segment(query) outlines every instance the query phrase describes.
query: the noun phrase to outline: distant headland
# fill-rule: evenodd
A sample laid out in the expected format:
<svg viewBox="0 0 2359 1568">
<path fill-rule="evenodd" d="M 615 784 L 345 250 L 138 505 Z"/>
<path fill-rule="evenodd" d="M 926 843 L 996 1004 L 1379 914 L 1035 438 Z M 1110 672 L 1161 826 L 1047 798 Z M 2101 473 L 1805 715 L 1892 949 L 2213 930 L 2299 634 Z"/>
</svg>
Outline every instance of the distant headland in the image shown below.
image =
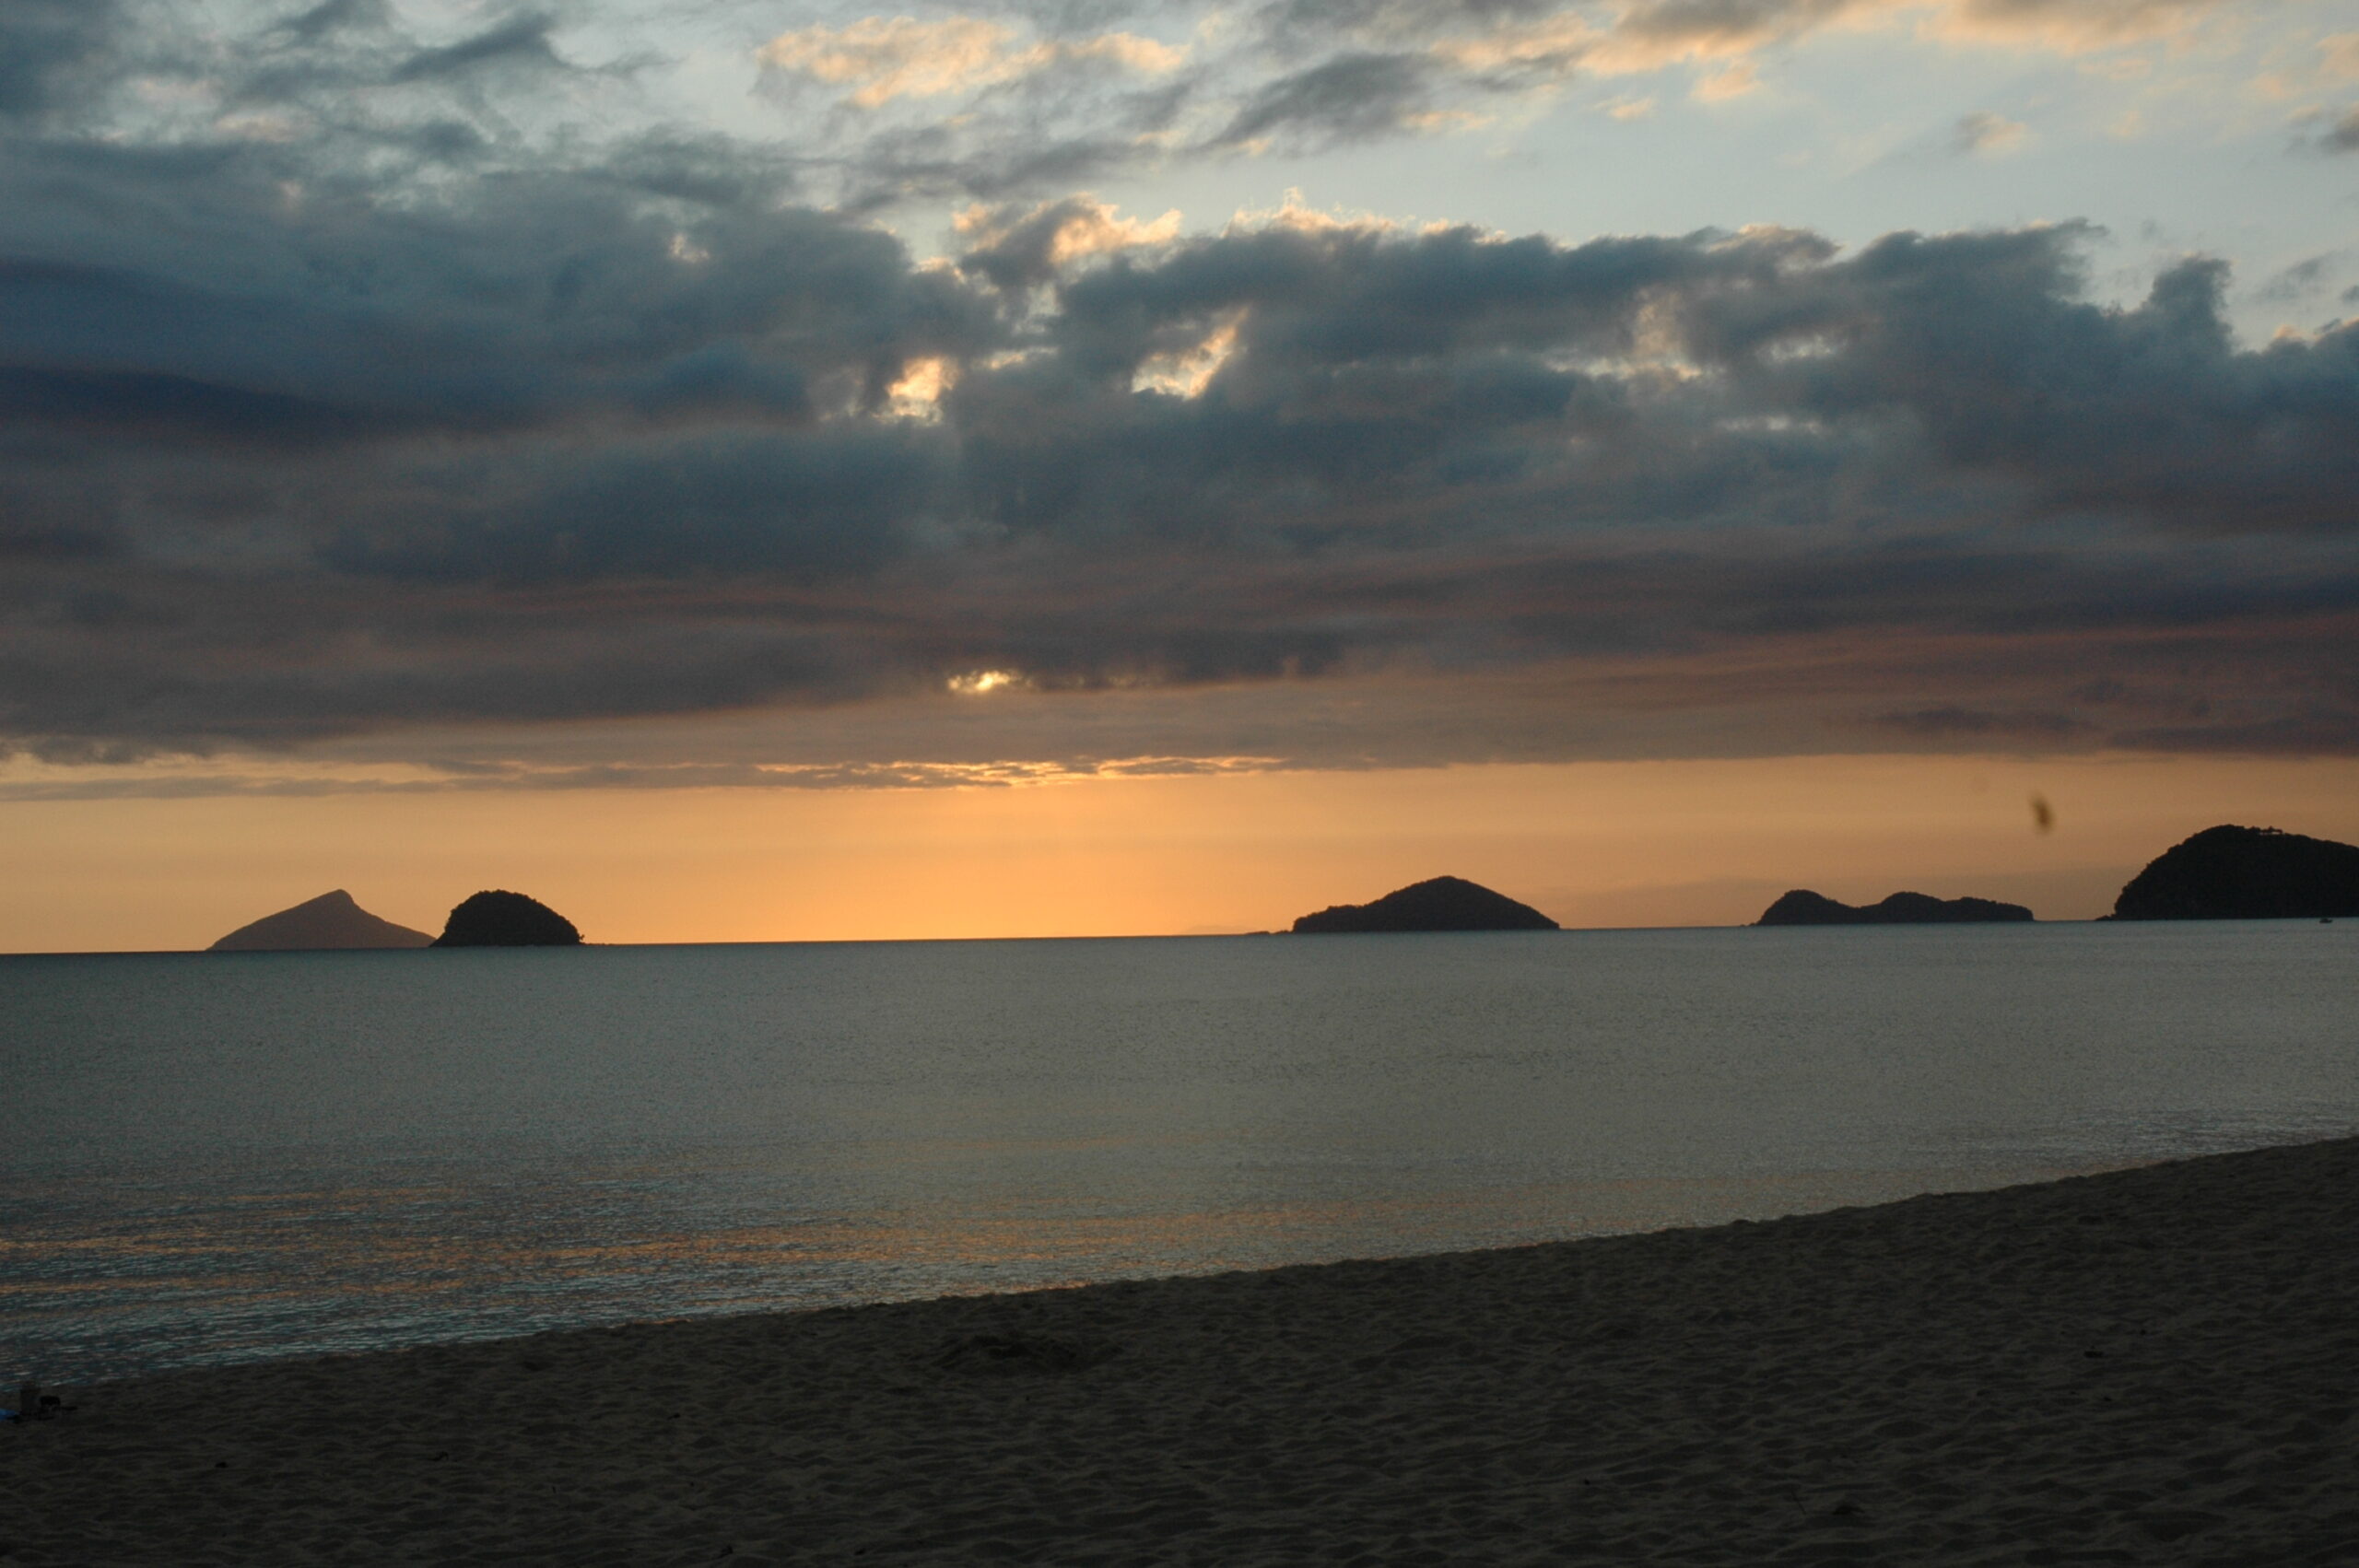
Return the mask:
<svg viewBox="0 0 2359 1568">
<path fill-rule="evenodd" d="M 526 895 L 505 890 L 486 890 L 471 895 L 452 910 L 442 934 L 431 943 L 437 948 L 467 947 L 565 946 L 581 944 L 581 933 L 571 922 L 545 905 Z"/>
<path fill-rule="evenodd" d="M 388 921 L 361 908 L 346 890 L 337 889 L 240 927 L 214 942 L 206 951 L 227 952 L 387 949 L 421 949 L 434 941 L 426 933 Z"/>
<path fill-rule="evenodd" d="M 2222 825 L 2197 833 L 2153 860 L 2121 889 L 2109 920 L 2275 919 L 2327 919 L 2359 915 L 2359 847 L 2269 828 Z"/>
<path fill-rule="evenodd" d="M 2036 917 L 2024 906 L 1971 896 L 1942 899 L 1914 892 L 1897 892 L 1871 906 L 1848 905 L 1809 890 L 1796 889 L 1783 895 L 1754 923 L 1758 926 L 1814 926 L 1883 924 L 2028 922 Z"/>
<path fill-rule="evenodd" d="M 1297 919 L 1291 929 L 1296 933 L 1327 934 L 1346 933 L 1559 930 L 1558 923 L 1533 908 L 1478 884 L 1454 876 L 1440 876 L 1401 888 L 1367 904 L 1333 906 Z"/>
</svg>

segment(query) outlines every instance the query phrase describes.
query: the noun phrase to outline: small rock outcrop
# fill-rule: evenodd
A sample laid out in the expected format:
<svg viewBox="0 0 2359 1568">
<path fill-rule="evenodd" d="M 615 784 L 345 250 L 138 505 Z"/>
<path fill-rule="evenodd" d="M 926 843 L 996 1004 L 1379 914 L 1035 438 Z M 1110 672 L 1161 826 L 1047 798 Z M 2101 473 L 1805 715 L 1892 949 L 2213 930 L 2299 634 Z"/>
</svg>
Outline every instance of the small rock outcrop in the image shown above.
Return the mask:
<svg viewBox="0 0 2359 1568">
<path fill-rule="evenodd" d="M 208 952 L 235 952 L 425 948 L 433 942 L 427 933 L 387 921 L 364 910 L 341 888 L 258 919 L 226 934 L 209 946 Z"/>
<path fill-rule="evenodd" d="M 527 895 L 504 890 L 487 890 L 473 895 L 451 910 L 443 933 L 431 943 L 436 947 L 499 947 L 579 945 L 582 940 L 577 927 L 557 912 Z"/>
<path fill-rule="evenodd" d="M 2023 906 L 1971 896 L 1945 900 L 1913 892 L 1897 892 L 1871 906 L 1850 906 L 1808 890 L 1796 889 L 1778 897 L 1755 924 L 1761 926 L 1814 926 L 1879 924 L 2025 922 L 2035 919 L 2032 910 Z"/>
<path fill-rule="evenodd" d="M 2324 919 L 2359 915 L 2359 847 L 2269 828 L 2224 825 L 2201 831 L 2154 860 L 2122 888 L 2110 919 L 2121 920 L 2268 919 Z"/>
<path fill-rule="evenodd" d="M 1558 924 L 1534 908 L 1463 879 L 1445 875 L 1403 887 L 1368 904 L 1334 906 L 1297 919 L 1290 929 L 1297 933 L 1342 933 L 1558 930 Z"/>
</svg>

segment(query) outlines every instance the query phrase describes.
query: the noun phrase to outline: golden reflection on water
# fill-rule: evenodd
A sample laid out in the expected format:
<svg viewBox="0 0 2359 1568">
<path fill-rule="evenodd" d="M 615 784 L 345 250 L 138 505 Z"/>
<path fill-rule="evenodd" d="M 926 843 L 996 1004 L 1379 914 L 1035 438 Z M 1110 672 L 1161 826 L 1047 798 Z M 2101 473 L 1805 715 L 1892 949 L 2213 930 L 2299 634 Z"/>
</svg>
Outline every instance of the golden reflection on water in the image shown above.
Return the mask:
<svg viewBox="0 0 2359 1568">
<path fill-rule="evenodd" d="M 0 1162 L 0 1373 L 49 1382 L 200 1363 L 736 1311 L 795 1308 L 1489 1246 L 1773 1215 L 2064 1174 L 2055 1166 L 2182 1155 L 2348 1132 L 2359 1112 L 2346 1027 L 2350 926 L 2145 932 L 2105 926 L 1815 941 L 1828 932 L 1643 933 L 1498 943 L 953 944 L 943 949 L 615 949 L 426 969 L 313 954 L 210 968 L 193 959 L 24 963 L 0 977 L 27 1127 Z"/>
<path fill-rule="evenodd" d="M 1091 1209 L 1077 1201 L 995 1198 L 877 1213 L 718 1223 L 642 1164 L 594 1182 L 507 1183 L 495 1204 L 468 1183 L 329 1187 L 276 1191 L 145 1192 L 147 1211 L 90 1235 L 18 1234 L 0 1239 L 0 1301 L 49 1375 L 78 1376 L 280 1353 L 517 1332 L 565 1325 L 1077 1285 L 1114 1279 L 1493 1246 L 1786 1214 L 1941 1190 L 2046 1179 L 2104 1166 L 1809 1173 L 1739 1178 L 1596 1181 L 1344 1199 L 1278 1201 L 1168 1211 Z M 0 1367 L 0 1377 L 32 1374 L 30 1365 Z"/>
</svg>

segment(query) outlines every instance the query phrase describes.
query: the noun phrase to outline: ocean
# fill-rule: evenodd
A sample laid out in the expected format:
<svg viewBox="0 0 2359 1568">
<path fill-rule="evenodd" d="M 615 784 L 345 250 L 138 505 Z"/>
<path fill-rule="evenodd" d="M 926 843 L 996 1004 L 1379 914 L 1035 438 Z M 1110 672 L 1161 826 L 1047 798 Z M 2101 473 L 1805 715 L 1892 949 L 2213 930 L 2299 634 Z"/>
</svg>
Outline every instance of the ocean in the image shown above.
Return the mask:
<svg viewBox="0 0 2359 1568">
<path fill-rule="evenodd" d="M 328 954 L 0 957 L 0 1387 L 647 1318 L 835 1305 L 1484 1246 L 1790 1213 L 2359 1131 L 2359 923 L 2248 922 L 754 945 Z"/>
</svg>

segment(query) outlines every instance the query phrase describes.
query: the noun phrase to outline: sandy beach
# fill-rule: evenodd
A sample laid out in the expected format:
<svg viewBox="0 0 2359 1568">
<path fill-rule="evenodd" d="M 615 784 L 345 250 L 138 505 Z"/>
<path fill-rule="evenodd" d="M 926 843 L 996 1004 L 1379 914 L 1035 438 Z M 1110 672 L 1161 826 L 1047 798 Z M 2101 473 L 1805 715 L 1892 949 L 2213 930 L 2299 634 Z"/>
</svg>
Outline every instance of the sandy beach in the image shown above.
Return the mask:
<svg viewBox="0 0 2359 1568">
<path fill-rule="evenodd" d="M 0 1428 L 1 1562 L 97 1568 L 118 1564 L 1367 1563 L 2353 1564 L 2359 1552 L 2359 1141 L 2346 1140 L 1785 1220 L 1486 1252 L 786 1315 L 679 1322 L 170 1375 L 66 1390 L 71 1415 Z"/>
</svg>

